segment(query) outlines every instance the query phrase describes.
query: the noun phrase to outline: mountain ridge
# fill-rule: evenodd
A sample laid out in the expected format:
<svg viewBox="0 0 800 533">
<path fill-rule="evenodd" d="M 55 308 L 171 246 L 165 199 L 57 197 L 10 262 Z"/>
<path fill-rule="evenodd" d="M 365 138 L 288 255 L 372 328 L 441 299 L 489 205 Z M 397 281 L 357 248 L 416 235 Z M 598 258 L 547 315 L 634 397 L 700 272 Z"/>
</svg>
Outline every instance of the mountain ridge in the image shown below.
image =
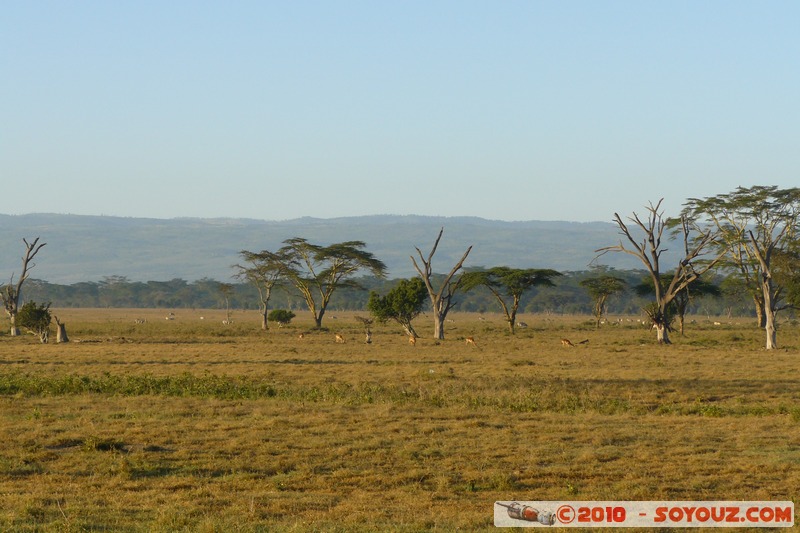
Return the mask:
<svg viewBox="0 0 800 533">
<path fill-rule="evenodd" d="M 120 275 L 135 281 L 157 281 L 181 278 L 190 281 L 207 277 L 222 281 L 231 279 L 241 250 L 277 250 L 287 238 L 302 237 L 311 242 L 324 245 L 344 241 L 365 241 L 367 250 L 386 263 L 392 278 L 410 277 L 416 275 L 409 257 L 416 254 L 415 246 L 427 257 L 441 227 L 445 230 L 433 261 L 434 272 L 447 272 L 471 244 L 473 249 L 465 263 L 467 267 L 504 265 L 521 268 L 551 268 L 561 271 L 586 270 L 596 255 L 594 250 L 620 242 L 618 228 L 610 222 L 526 221 L 498 221 L 469 216 L 375 215 L 329 218 L 304 217 L 280 221 L 225 217 L 217 218 L 179 218 L 167 219 L 43 213 L 0 215 L 0 284 L 19 272 L 24 239 L 38 238 L 47 245 L 36 258 L 37 265 L 30 277 L 63 284 L 102 280 L 105 276 Z M 635 259 L 625 254 L 606 254 L 601 263 L 617 268 L 640 268 Z"/>
</svg>

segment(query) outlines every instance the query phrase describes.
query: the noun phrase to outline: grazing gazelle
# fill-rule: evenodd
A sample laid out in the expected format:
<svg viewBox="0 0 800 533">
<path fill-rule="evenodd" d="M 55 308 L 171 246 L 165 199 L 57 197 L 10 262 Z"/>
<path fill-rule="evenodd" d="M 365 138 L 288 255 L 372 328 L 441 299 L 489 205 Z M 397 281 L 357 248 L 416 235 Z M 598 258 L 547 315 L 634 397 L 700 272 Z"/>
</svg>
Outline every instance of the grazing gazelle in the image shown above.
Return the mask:
<svg viewBox="0 0 800 533">
<path fill-rule="evenodd" d="M 466 337 L 465 340 L 467 345 L 471 345 L 477 348 L 477 345 L 473 337 L 469 336 L 471 337 Z"/>
<path fill-rule="evenodd" d="M 335 334 L 335 342 L 338 343 L 345 343 L 345 338 L 340 334 Z"/>
<path fill-rule="evenodd" d="M 416 337 L 410 335 L 408 341 L 411 346 L 415 346 L 416 344 Z"/>
<path fill-rule="evenodd" d="M 569 339 L 563 338 L 561 339 L 561 343 L 563 346 L 570 347 L 574 347 L 574 345 Z"/>
</svg>

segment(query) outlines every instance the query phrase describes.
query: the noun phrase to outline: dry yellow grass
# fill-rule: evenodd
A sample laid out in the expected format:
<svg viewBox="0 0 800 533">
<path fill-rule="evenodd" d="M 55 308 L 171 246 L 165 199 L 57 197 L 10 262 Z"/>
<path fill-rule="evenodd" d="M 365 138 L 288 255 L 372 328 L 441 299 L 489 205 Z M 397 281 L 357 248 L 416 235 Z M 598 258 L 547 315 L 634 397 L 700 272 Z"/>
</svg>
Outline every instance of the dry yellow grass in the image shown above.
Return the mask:
<svg viewBox="0 0 800 533">
<path fill-rule="evenodd" d="M 747 321 L 717 326 L 700 319 L 669 347 L 655 346 L 652 334 L 631 321 L 595 330 L 587 318 L 524 316 L 530 327 L 510 337 L 498 316 L 455 315 L 443 343 L 422 337 L 414 347 L 391 325 L 374 327 L 372 344 L 364 344 L 363 327 L 348 312 L 326 317 L 327 331 L 315 332 L 301 315 L 291 327 L 259 331 L 257 314 L 237 312 L 232 325 L 223 325 L 221 311 L 175 310 L 176 320 L 165 321 L 168 310 L 59 310 L 73 343 L 41 346 L 32 338 L 0 337 L 0 430 L 5 437 L 0 456 L 0 529 L 14 531 L 367 531 L 490 530 L 495 500 L 694 500 L 798 500 L 800 490 L 800 381 L 796 373 L 800 332 L 788 324 L 778 333 L 782 349 L 770 354 L 762 349 L 762 334 Z M 569 337 L 575 348 L 563 347 L 560 339 Z M 422 316 L 417 329 L 430 334 Z M 346 344 L 335 343 L 336 332 L 346 337 Z M 474 336 L 477 348 L 463 341 Z"/>
</svg>

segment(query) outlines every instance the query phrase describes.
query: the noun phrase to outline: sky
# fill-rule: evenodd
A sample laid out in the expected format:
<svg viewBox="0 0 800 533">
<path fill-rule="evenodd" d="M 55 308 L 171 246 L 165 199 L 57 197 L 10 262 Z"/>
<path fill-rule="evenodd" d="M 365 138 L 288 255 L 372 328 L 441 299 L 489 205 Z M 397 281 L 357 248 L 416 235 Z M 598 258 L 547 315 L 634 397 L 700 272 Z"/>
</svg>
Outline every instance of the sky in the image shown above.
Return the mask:
<svg viewBox="0 0 800 533">
<path fill-rule="evenodd" d="M 158 218 L 225 217 L 284 220 L 307 216 L 323 218 L 384 214 L 479 217 L 497 220 L 611 221 L 614 213 L 629 214 L 663 197 L 666 215 L 675 214 L 687 198 L 712 196 L 755 185 L 800 186 L 800 3 L 795 1 L 430 1 L 375 2 L 371 1 L 53 1 L 3 2 L 0 20 L 0 182 L 3 214 L 52 213 Z"/>
</svg>

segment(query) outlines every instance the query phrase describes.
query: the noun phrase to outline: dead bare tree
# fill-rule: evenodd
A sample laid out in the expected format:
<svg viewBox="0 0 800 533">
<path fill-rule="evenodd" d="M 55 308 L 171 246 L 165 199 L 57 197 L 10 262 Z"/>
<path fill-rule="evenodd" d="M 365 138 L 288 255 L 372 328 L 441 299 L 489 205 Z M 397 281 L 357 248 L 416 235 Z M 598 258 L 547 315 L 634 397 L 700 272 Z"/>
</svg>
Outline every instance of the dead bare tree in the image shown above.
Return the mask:
<svg viewBox="0 0 800 533">
<path fill-rule="evenodd" d="M 31 242 L 23 238 L 23 242 L 26 248 L 25 254 L 22 258 L 22 271 L 15 286 L 12 273 L 10 283 L 0 289 L 0 295 L 5 311 L 9 317 L 10 321 L 10 332 L 11 336 L 16 336 L 20 335 L 20 331 L 16 324 L 22 287 L 23 283 L 28 279 L 30 272 L 36 265 L 32 261 L 36 255 L 46 243 L 38 244 L 39 236 Z"/>
<path fill-rule="evenodd" d="M 437 290 L 433 285 L 432 277 L 433 273 L 431 263 L 443 233 L 443 227 L 439 233 L 431 250 L 426 259 L 419 248 L 415 247 L 424 268 L 420 268 L 413 255 L 411 259 L 414 267 L 424 282 L 430 298 L 434 319 L 434 339 L 444 339 L 444 324 L 447 314 L 455 304 L 453 297 L 459 287 L 461 278 L 454 280 L 454 276 L 461 268 L 472 248 L 470 245 L 461 258 L 446 276 Z"/>
<path fill-rule="evenodd" d="M 657 331 L 658 343 L 670 344 L 669 334 L 672 312 L 671 305 L 676 297 L 703 274 L 713 267 L 722 259 L 724 252 L 711 259 L 699 261 L 714 241 L 715 235 L 712 230 L 701 229 L 691 218 L 683 216 L 679 219 L 665 219 L 660 208 L 663 198 L 655 205 L 651 204 L 647 207 L 648 217 L 644 221 L 635 213 L 627 219 L 635 224 L 643 235 L 642 240 L 637 240 L 633 229 L 628 227 L 618 213 L 614 213 L 614 220 L 623 236 L 628 240 L 630 247 L 621 241 L 618 245 L 601 248 L 595 251 L 600 256 L 609 252 L 623 252 L 638 258 L 643 264 L 650 275 L 655 292 L 655 303 L 644 309 Z M 665 229 L 679 225 L 683 236 L 683 256 L 679 261 L 671 279 L 662 281 L 660 258 L 665 249 L 662 244 Z"/>
</svg>

